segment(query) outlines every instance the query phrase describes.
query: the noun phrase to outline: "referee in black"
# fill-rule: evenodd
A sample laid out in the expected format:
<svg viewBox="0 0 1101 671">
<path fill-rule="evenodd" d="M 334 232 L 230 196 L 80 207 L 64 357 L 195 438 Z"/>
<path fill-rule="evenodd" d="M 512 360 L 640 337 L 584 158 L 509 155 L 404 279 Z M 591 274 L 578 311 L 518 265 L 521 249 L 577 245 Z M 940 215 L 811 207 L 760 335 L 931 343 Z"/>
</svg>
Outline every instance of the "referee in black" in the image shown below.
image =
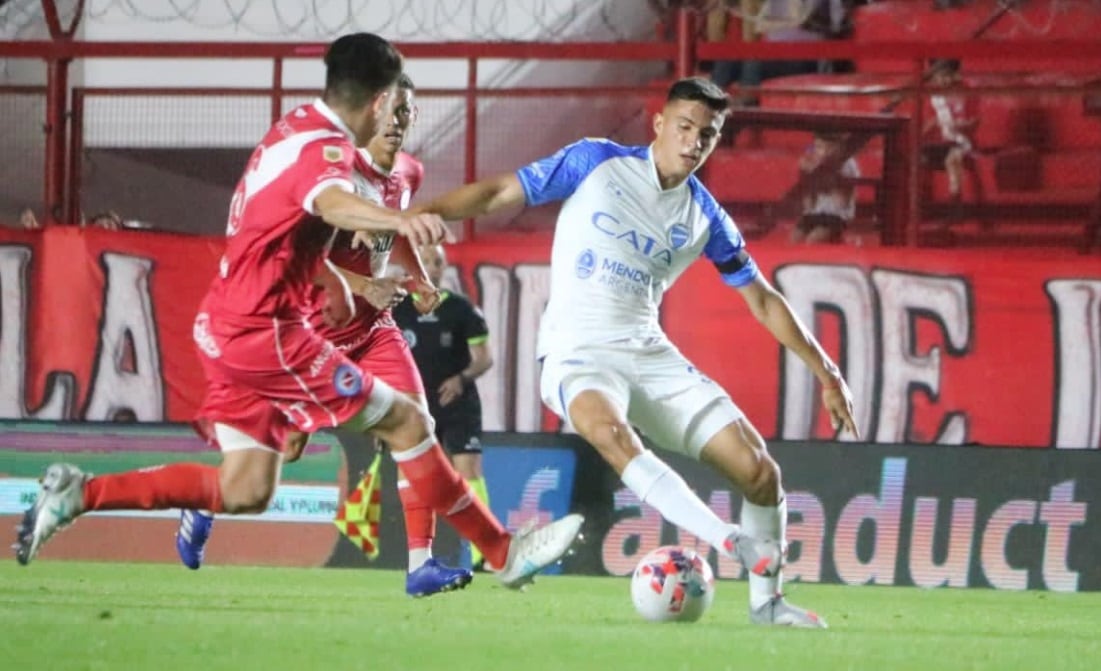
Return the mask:
<svg viewBox="0 0 1101 671">
<path fill-rule="evenodd" d="M 441 289 L 439 303 L 433 312 L 421 315 L 414 307 L 411 295 L 393 310 L 393 316 L 411 349 L 424 384 L 430 412 L 436 423 L 435 430 L 441 445 L 450 455 L 455 468 L 469 484 L 473 492 L 488 506 L 489 498 L 482 467 L 481 441 L 482 427 L 481 403 L 474 381 L 492 367 L 493 363 L 488 344 L 488 328 L 482 312 L 465 297 Z M 439 288 L 447 265 L 446 254 L 441 245 L 421 247 L 420 255 L 429 279 Z M 474 568 L 480 568 L 483 560 L 480 552 L 471 544 L 471 560 Z"/>
</svg>

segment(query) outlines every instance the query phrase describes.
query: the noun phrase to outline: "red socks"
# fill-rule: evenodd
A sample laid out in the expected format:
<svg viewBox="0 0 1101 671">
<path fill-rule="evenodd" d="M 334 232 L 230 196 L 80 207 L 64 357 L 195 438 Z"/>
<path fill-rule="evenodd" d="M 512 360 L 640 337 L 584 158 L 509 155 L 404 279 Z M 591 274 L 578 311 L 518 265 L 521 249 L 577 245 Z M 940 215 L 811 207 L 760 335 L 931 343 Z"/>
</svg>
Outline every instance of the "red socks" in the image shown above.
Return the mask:
<svg viewBox="0 0 1101 671">
<path fill-rule="evenodd" d="M 218 467 L 192 463 L 178 463 L 95 477 L 86 484 L 84 491 L 84 511 L 123 509 L 163 509 L 174 508 L 206 510 L 215 513 L 222 512 L 222 506 Z"/>
<path fill-rule="evenodd" d="M 439 445 L 427 442 L 408 451 L 391 452 L 403 475 L 410 482 L 410 488 L 422 503 L 446 518 L 461 535 L 479 548 L 490 565 L 500 568 L 505 565 L 511 537 L 482 502 L 474 496 L 469 486 L 455 470 Z"/>
<path fill-rule="evenodd" d="M 408 545 L 408 550 L 425 549 L 431 548 L 435 532 L 436 518 L 434 510 L 422 503 L 408 483 L 399 483 L 398 492 L 402 505 Z"/>
</svg>

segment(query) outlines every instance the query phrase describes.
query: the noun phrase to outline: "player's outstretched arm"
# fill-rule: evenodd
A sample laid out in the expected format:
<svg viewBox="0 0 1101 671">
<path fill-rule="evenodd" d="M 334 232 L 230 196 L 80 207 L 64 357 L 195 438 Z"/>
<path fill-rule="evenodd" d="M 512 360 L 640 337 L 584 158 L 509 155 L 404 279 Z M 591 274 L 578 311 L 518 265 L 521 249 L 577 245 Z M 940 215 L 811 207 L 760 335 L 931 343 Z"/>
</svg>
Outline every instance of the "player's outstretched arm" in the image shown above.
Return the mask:
<svg viewBox="0 0 1101 671">
<path fill-rule="evenodd" d="M 507 173 L 462 186 L 438 197 L 427 203 L 413 207 L 410 211 L 436 214 L 447 220 L 460 220 L 491 213 L 507 208 L 523 205 L 525 201 L 525 194 L 522 186 L 515 173 Z"/>
<path fill-rule="evenodd" d="M 851 393 L 838 368 L 811 333 L 792 310 L 784 297 L 762 276 L 758 275 L 755 280 L 739 290 L 755 318 L 765 326 L 780 343 L 800 357 L 817 377 L 823 389 L 823 402 L 831 417 L 831 422 L 835 429 L 843 428 L 859 439 L 859 434 L 853 415 L 853 402 Z"/>
<path fill-rule="evenodd" d="M 343 230 L 362 231 L 395 232 L 407 238 L 416 246 L 439 243 L 446 236 L 447 230 L 440 217 L 411 211 L 396 211 L 373 203 L 333 185 L 325 189 L 314 198 L 313 211 L 330 225 Z"/>
</svg>

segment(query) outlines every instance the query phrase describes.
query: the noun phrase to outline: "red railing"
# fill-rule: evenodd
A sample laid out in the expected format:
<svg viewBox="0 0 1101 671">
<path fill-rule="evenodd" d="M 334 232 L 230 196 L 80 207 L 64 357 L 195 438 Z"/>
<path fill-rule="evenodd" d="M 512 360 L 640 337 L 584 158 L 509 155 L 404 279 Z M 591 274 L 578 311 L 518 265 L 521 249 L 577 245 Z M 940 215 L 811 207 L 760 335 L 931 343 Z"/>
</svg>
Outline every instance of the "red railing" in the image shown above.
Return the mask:
<svg viewBox="0 0 1101 671">
<path fill-rule="evenodd" d="M 677 76 L 694 73 L 697 61 L 727 59 L 886 59 L 911 61 L 915 85 L 897 90 L 898 95 L 917 100 L 926 93 L 921 76 L 930 58 L 998 59 L 1027 53 L 1043 59 L 1101 59 L 1101 41 L 981 41 L 934 44 L 924 42 L 856 43 L 842 41 L 805 43 L 702 43 L 694 39 L 694 15 L 685 11 L 678 17 L 678 38 L 675 42 L 577 43 L 407 43 L 398 45 L 407 58 L 460 59 L 467 61 L 467 78 L 452 88 L 419 90 L 421 96 L 462 96 L 465 102 L 464 175 L 468 181 L 477 177 L 478 100 L 493 97 L 576 95 L 594 91 L 602 95 L 638 95 L 648 90 L 636 87 L 550 88 L 486 88 L 478 86 L 479 61 L 489 59 L 531 59 L 546 60 L 668 62 Z M 271 82 L 257 89 L 109 89 L 110 95 L 269 95 L 272 119 L 281 115 L 284 97 L 312 93 L 284 88 L 283 68 L 287 59 L 316 59 L 324 53 L 326 43 L 219 43 L 81 42 L 67 39 L 0 43 L 0 58 L 34 58 L 47 63 L 48 86 L 21 88 L 46 93 L 44 182 L 45 215 L 52 220 L 74 222 L 79 218 L 81 124 L 86 96 L 109 91 L 97 89 L 72 89 L 71 103 L 67 66 L 72 60 L 87 58 L 182 58 L 266 59 L 271 61 Z M 897 148 L 908 160 L 907 186 L 910 193 L 918 192 L 918 151 L 921 105 L 914 105 L 906 148 Z M 914 226 L 920 215 L 916 198 L 910 198 L 901 222 L 893 222 L 909 231 L 891 238 L 898 242 L 914 240 Z M 783 89 L 771 89 L 770 95 L 784 95 Z M 65 122 L 73 118 L 70 138 Z M 472 224 L 467 223 L 466 234 L 473 233 Z M 803 90 L 790 94 L 807 95 Z"/>
</svg>

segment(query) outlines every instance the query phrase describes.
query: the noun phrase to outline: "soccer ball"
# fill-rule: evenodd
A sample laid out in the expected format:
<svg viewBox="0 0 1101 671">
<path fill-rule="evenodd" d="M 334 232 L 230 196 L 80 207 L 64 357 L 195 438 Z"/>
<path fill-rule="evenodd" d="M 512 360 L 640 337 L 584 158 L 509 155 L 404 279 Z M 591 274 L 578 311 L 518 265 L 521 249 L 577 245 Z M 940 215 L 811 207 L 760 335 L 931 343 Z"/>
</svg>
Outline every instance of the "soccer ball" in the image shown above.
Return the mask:
<svg viewBox="0 0 1101 671">
<path fill-rule="evenodd" d="M 636 610 L 646 620 L 661 622 L 695 622 L 710 608 L 714 598 L 714 578 L 712 570 L 706 559 L 694 550 L 675 546 L 663 546 L 649 553 L 638 563 L 631 580 L 631 595 Z"/>
</svg>

